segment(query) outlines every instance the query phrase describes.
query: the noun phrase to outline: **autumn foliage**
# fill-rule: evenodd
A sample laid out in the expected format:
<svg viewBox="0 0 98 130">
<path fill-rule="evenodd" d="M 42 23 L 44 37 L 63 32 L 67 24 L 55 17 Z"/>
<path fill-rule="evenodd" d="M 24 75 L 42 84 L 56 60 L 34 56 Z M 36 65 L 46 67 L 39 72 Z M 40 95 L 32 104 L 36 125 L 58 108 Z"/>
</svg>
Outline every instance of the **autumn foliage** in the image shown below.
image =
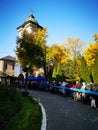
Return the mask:
<svg viewBox="0 0 98 130">
<path fill-rule="evenodd" d="M 31 67 L 36 66 L 43 66 L 44 59 L 45 55 L 46 39 L 47 36 L 46 33 L 47 30 L 45 29 L 39 29 L 33 34 L 29 33 L 24 31 L 23 35 L 22 37 L 18 37 L 17 39 L 16 54 L 18 58 L 19 63 L 23 66 L 23 67 L 28 65 L 28 63 Z"/>
<path fill-rule="evenodd" d="M 94 42 L 96 43 L 90 43 L 89 45 L 85 50 L 85 55 L 84 56 L 86 60 L 88 66 L 90 66 L 90 67 L 94 65 L 97 52 L 98 52 L 98 42 Z"/>
<path fill-rule="evenodd" d="M 85 48 L 84 49 L 85 43 L 80 40 L 80 38 L 76 38 L 68 37 L 67 39 L 67 43 L 59 44 L 61 43 L 56 43 L 51 46 L 47 46 L 46 43 L 47 33 L 47 29 L 38 29 L 33 35 L 26 32 L 24 33 L 22 38 L 17 37 L 19 38 L 17 40 L 16 53 L 19 61 L 22 66 L 26 66 L 28 63 L 32 66 L 42 67 L 46 69 L 43 70 L 47 73 L 47 77 L 55 78 L 59 76 L 65 78 L 65 80 L 71 81 L 75 81 L 77 80 L 82 81 L 82 80 L 88 83 L 89 81 L 97 83 L 98 79 L 97 75 L 96 74 L 97 72 L 96 67 L 97 69 L 98 63 L 98 39 L 98 34 L 94 34 L 93 36 L 94 40 L 94 43 L 91 43 Z M 95 75 L 97 76 L 95 78 L 94 75 Z"/>
</svg>

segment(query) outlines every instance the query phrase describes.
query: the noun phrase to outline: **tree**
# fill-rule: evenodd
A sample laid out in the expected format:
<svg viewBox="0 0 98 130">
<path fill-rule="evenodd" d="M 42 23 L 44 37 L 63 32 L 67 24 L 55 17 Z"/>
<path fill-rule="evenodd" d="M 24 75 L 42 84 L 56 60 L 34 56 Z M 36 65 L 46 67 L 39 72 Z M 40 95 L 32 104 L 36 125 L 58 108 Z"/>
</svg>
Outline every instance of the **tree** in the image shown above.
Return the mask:
<svg viewBox="0 0 98 130">
<path fill-rule="evenodd" d="M 93 42 L 95 43 L 90 43 L 89 45 L 85 50 L 84 57 L 86 61 L 88 66 L 91 67 L 94 65 L 97 52 L 98 52 L 98 34 L 94 34 L 93 36 L 95 41 Z"/>
<path fill-rule="evenodd" d="M 97 33 L 93 35 L 94 41 L 98 42 L 98 33 Z"/>
<path fill-rule="evenodd" d="M 68 60 L 70 61 L 66 64 L 65 69 L 65 74 L 68 80 L 71 81 L 76 81 L 76 80 L 80 81 L 80 73 L 81 67 L 80 69 L 81 65 L 81 55 L 80 55 L 76 57 L 75 56 L 73 60 Z"/>
<path fill-rule="evenodd" d="M 93 35 L 94 39 L 94 43 L 90 43 L 89 45 L 85 50 L 84 57 L 89 68 L 91 72 L 92 79 L 94 83 L 98 83 L 97 79 L 98 80 L 97 72 L 98 68 L 98 34 L 95 34 Z"/>
<path fill-rule="evenodd" d="M 28 64 L 30 68 L 33 68 L 34 66 L 39 67 L 43 67 L 45 64 L 45 56 L 46 40 L 46 36 L 47 30 L 45 29 L 41 30 L 39 29 L 34 33 L 32 34 L 25 31 L 26 32 L 24 32 L 22 37 L 18 37 L 16 43 L 17 44 L 16 49 L 16 54 L 18 58 L 18 60 L 22 67 L 26 67 Z"/>
<path fill-rule="evenodd" d="M 90 43 L 88 47 L 85 49 L 85 53 L 84 56 L 88 66 L 91 67 L 94 65 L 95 60 L 96 56 L 96 52 L 98 52 L 98 43 L 97 42 L 95 43 Z"/>
<path fill-rule="evenodd" d="M 81 59 L 81 73 L 80 71 L 81 79 L 82 82 L 90 83 L 91 82 L 90 75 L 91 73 L 88 67 L 84 58 L 84 56 L 82 56 Z"/>
<path fill-rule="evenodd" d="M 73 59 L 78 56 L 82 54 L 83 54 L 83 52 L 84 42 L 83 42 L 78 38 L 74 38 L 68 37 L 70 38 L 67 38 L 68 43 L 67 47 L 68 45 L 68 49 L 70 53 L 70 58 Z"/>
<path fill-rule="evenodd" d="M 80 79 L 81 73 L 80 75 L 81 67 L 81 55 L 80 55 L 76 57 L 74 57 L 72 65 L 73 71 L 73 72 L 75 79 L 76 80 L 80 81 L 81 77 Z"/>
<path fill-rule="evenodd" d="M 98 84 L 98 51 L 96 54 L 95 62 L 93 66 L 92 67 L 92 72 L 93 82 L 96 84 Z"/>
<path fill-rule="evenodd" d="M 72 60 L 69 60 L 69 62 L 65 63 L 61 68 L 62 73 L 63 71 L 62 75 L 63 73 L 63 77 L 65 77 L 66 81 L 75 81 L 76 80 L 74 74 L 74 70 L 75 70 L 73 66 L 73 61 Z"/>
<path fill-rule="evenodd" d="M 59 69 L 60 71 L 60 66 L 62 66 L 62 64 L 66 63 L 69 55 L 67 50 L 65 46 L 63 45 L 59 45 L 56 44 L 52 45 L 53 46 L 47 48 L 46 51 L 46 57 L 47 63 L 48 67 L 47 65 L 48 68 L 52 68 L 53 71 L 52 74 L 53 77 L 57 77 L 55 76 L 57 75 L 60 73 Z"/>
<path fill-rule="evenodd" d="M 83 42 L 78 38 L 73 38 L 69 37 L 67 40 L 68 42 L 67 49 L 68 49 L 70 53 L 70 57 L 69 61 L 71 61 L 70 68 L 69 66 L 70 70 L 69 68 L 70 75 L 69 79 L 71 77 L 75 80 L 80 80 L 80 76 L 81 64 L 81 55 L 83 55 L 83 52 L 84 42 Z"/>
</svg>

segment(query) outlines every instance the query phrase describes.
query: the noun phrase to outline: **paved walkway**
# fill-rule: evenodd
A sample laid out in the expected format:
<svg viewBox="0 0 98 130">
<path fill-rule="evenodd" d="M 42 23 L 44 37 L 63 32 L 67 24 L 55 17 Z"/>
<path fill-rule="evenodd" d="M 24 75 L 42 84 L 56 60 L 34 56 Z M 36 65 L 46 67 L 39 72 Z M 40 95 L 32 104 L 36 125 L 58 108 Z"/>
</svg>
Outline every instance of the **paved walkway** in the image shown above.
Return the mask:
<svg viewBox="0 0 98 130">
<path fill-rule="evenodd" d="M 98 108 L 96 109 L 91 109 L 90 106 L 84 104 L 80 102 L 76 102 L 65 97 L 46 92 L 32 90 L 31 92 L 30 90 L 30 95 L 31 95 L 41 102 L 43 105 L 46 111 L 47 117 L 47 130 L 98 130 Z"/>
</svg>

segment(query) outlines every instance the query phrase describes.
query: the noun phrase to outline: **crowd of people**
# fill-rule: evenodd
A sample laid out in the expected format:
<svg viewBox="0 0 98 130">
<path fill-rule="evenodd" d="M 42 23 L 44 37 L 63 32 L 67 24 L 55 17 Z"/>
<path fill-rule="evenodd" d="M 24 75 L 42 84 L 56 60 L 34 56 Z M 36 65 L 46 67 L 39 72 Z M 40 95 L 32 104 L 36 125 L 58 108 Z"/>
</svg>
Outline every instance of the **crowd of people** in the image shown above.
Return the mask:
<svg viewBox="0 0 98 130">
<path fill-rule="evenodd" d="M 96 84 L 91 83 L 87 84 L 84 82 L 80 83 L 79 81 L 73 82 L 64 82 L 66 81 L 60 82 L 52 81 L 48 82 L 50 81 L 45 81 L 43 80 L 39 82 L 40 81 L 33 81 L 35 80 L 30 81 L 28 80 L 26 84 L 27 85 L 25 85 L 25 81 L 23 77 L 22 76 L 21 74 L 18 79 L 18 83 L 20 83 L 20 86 L 25 87 L 25 86 L 28 87 L 28 89 L 35 89 L 43 91 L 50 92 L 54 94 L 64 95 L 62 96 L 67 97 L 68 97 L 77 102 L 77 101 L 81 101 L 82 102 L 90 105 L 92 109 L 93 108 L 94 108 L 98 107 L 98 95 L 93 94 L 85 92 L 85 90 L 90 90 L 91 91 L 98 92 L 98 85 Z M 83 92 L 77 90 L 84 90 Z M 17 79 L 15 82 L 16 84 Z"/>
<path fill-rule="evenodd" d="M 49 82 L 40 81 L 42 82 L 30 81 L 28 85 L 28 88 L 31 89 L 37 89 L 43 91 L 50 92 L 56 94 L 63 95 L 65 97 L 69 97 L 75 101 L 78 102 L 76 101 L 80 101 L 82 102 L 90 105 L 92 109 L 93 108 L 96 108 L 98 105 L 98 95 L 94 95 L 87 93 L 86 94 L 84 90 L 84 92 L 80 92 L 76 90 L 71 90 L 70 88 L 85 90 L 97 91 L 98 87 L 98 85 L 92 84 L 94 83 L 87 84 L 84 82 L 80 83 L 79 81 L 73 82 L 75 83 L 67 82 L 57 82 L 53 81 Z"/>
</svg>

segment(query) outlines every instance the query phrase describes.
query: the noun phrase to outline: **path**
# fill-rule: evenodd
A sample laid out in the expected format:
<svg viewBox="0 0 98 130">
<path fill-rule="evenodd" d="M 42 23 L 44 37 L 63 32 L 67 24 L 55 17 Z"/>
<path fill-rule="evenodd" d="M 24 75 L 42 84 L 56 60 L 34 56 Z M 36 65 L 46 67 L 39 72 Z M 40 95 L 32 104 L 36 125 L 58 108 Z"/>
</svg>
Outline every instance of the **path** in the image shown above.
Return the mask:
<svg viewBox="0 0 98 130">
<path fill-rule="evenodd" d="M 30 95 L 32 95 L 34 97 L 42 103 L 46 111 L 47 115 L 47 130 L 98 130 L 98 108 L 96 109 L 91 109 L 90 106 L 84 104 L 80 102 L 76 102 L 65 97 L 58 95 L 57 95 L 50 93 L 39 91 L 32 90 L 31 92 L 30 90 Z"/>
</svg>

